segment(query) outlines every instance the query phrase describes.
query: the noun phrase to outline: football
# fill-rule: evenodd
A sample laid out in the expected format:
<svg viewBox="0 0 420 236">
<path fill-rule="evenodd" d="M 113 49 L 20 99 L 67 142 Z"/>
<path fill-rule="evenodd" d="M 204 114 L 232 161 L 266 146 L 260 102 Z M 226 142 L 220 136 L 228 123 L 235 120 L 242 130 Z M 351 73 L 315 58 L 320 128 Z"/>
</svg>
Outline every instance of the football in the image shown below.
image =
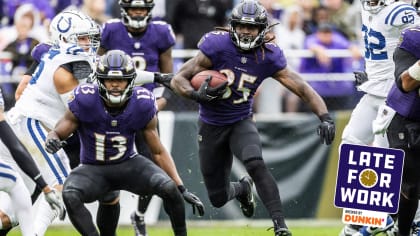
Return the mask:
<svg viewBox="0 0 420 236">
<path fill-rule="evenodd" d="M 216 87 L 221 84 L 227 81 L 227 77 L 223 74 L 217 71 L 213 70 L 206 70 L 201 72 L 200 72 L 193 76 L 193 77 L 191 80 L 191 84 L 194 89 L 197 90 L 199 89 L 201 85 L 208 77 L 210 74 L 212 77 L 212 78 L 209 84 L 210 87 Z"/>
</svg>

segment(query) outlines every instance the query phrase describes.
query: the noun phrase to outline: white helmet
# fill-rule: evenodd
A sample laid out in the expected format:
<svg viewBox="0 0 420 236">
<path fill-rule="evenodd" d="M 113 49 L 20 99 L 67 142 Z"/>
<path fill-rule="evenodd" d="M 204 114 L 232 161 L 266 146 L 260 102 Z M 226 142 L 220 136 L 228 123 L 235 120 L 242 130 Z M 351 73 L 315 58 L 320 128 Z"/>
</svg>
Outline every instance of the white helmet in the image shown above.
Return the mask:
<svg viewBox="0 0 420 236">
<path fill-rule="evenodd" d="M 81 12 L 76 10 L 67 10 L 60 13 L 53 18 L 51 22 L 49 27 L 51 40 L 54 45 L 58 45 L 62 42 L 69 44 L 73 44 L 78 46 L 84 49 L 88 48 L 90 53 L 95 53 L 99 47 L 100 43 L 100 29 L 99 25 L 95 22 L 88 16 Z M 80 44 L 77 39 L 82 36 L 89 36 L 89 44 Z"/>
<path fill-rule="evenodd" d="M 395 2 L 395 0 L 360 0 L 363 8 L 363 10 L 368 11 L 374 14 L 379 12 L 383 8 Z"/>
</svg>

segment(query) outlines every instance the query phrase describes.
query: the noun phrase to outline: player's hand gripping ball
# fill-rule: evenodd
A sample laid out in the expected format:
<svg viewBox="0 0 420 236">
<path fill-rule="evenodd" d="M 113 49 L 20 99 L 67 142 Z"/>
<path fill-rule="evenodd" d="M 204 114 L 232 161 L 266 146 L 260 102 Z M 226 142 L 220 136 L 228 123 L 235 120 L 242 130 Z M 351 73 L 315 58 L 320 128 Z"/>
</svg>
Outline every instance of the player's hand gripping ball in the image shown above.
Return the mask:
<svg viewBox="0 0 420 236">
<path fill-rule="evenodd" d="M 191 80 L 191 85 L 196 90 L 191 93 L 191 99 L 192 99 L 200 103 L 209 102 L 215 99 L 222 97 L 227 90 L 228 80 L 227 82 L 227 77 L 219 72 L 211 70 L 207 70 L 199 73 L 194 76 Z"/>
<path fill-rule="evenodd" d="M 200 72 L 193 76 L 192 80 L 191 78 L 191 83 L 192 87 L 196 90 L 198 90 L 208 77 L 211 76 L 212 78 L 209 83 L 209 87 L 213 88 L 217 87 L 226 82 L 227 82 L 227 77 L 223 74 L 217 71 L 213 70 L 205 70 L 201 72 Z"/>
</svg>

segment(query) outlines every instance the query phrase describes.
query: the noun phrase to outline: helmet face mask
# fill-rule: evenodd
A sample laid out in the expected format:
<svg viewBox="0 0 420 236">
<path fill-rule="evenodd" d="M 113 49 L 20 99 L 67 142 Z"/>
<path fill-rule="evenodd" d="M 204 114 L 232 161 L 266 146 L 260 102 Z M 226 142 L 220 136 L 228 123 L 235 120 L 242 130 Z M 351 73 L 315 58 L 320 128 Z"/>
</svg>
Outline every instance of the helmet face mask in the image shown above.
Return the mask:
<svg viewBox="0 0 420 236">
<path fill-rule="evenodd" d="M 126 101 L 130 98 L 132 94 L 132 90 L 134 86 L 134 82 L 136 75 L 134 64 L 130 56 L 124 52 L 120 50 L 111 50 L 101 57 L 98 63 L 95 73 L 95 77 L 97 80 L 99 87 L 99 91 L 100 95 L 107 105 L 117 107 L 124 105 Z M 123 90 L 107 89 L 105 82 L 107 80 L 116 80 L 127 81 L 127 85 Z"/>
<path fill-rule="evenodd" d="M 121 11 L 122 20 L 124 24 L 125 25 L 132 28 L 137 29 L 142 29 L 146 27 L 151 18 L 152 17 L 151 12 L 154 6 L 155 5 L 153 0 L 119 0 L 119 3 Z M 144 16 L 131 16 L 128 12 L 130 8 L 143 8 L 147 9 L 147 14 Z"/>
<path fill-rule="evenodd" d="M 254 0 L 245 0 L 233 8 L 230 20 L 230 36 L 233 43 L 239 48 L 243 50 L 249 50 L 260 46 L 263 44 L 265 35 L 268 29 L 268 23 L 267 14 L 265 8 L 256 1 Z M 259 28 L 257 36 L 245 35 L 237 32 L 237 27 L 241 25 L 250 25 Z"/>
<path fill-rule="evenodd" d="M 363 10 L 367 11 L 373 14 L 375 14 L 382 10 L 384 7 L 389 5 L 396 1 L 394 0 L 360 0 Z"/>
<path fill-rule="evenodd" d="M 68 11 L 64 11 L 55 16 L 51 22 L 50 27 L 50 36 L 53 44 L 58 45 L 63 42 L 63 43 L 72 44 L 80 47 L 90 54 L 95 55 L 100 44 L 100 28 L 98 24 L 91 19 L 91 18 L 80 12 L 75 10 L 70 10 Z M 78 40 L 82 38 L 89 39 L 87 40 Z"/>
</svg>

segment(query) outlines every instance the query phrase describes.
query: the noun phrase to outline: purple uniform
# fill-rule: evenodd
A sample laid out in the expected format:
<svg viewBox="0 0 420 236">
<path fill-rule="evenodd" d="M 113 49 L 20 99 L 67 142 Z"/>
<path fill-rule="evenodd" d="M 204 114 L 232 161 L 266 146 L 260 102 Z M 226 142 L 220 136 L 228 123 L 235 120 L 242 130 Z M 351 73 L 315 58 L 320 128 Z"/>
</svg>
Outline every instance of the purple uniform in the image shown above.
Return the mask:
<svg viewBox="0 0 420 236">
<path fill-rule="evenodd" d="M 86 164 L 109 164 L 122 162 L 133 157 L 136 153 L 133 149 L 135 133 L 146 126 L 156 114 L 155 98 L 151 92 L 141 87 L 137 87 L 133 88 L 132 96 L 124 110 L 117 115 L 113 116 L 108 113 L 104 108 L 103 101 L 99 94 L 97 86 L 92 84 L 85 84 L 77 87 L 74 91 L 74 99 L 69 102 L 69 108 L 79 121 L 78 131 L 82 141 L 81 146 L 80 162 Z"/>
<path fill-rule="evenodd" d="M 398 113 L 403 116 L 413 120 L 420 121 L 420 100 L 419 93 L 418 89 L 407 93 L 404 93 L 399 89 L 394 85 L 389 93 L 386 101 L 387 105 L 391 107 Z M 410 28 L 403 31 L 399 48 L 411 53 L 418 59 L 420 59 L 420 40 L 419 42 L 420 34 L 420 26 L 416 27 Z"/>
<path fill-rule="evenodd" d="M 101 40 L 101 47 L 108 51 L 108 50 L 119 49 L 130 55 L 135 63 L 136 69 L 154 72 L 160 72 L 159 62 L 160 60 L 159 55 L 175 45 L 175 36 L 170 25 L 162 21 L 150 21 L 145 32 L 139 37 L 133 37 L 127 30 L 126 26 L 119 20 L 114 19 L 105 23 L 102 33 Z M 148 84 L 143 86 L 151 90 L 155 87 L 153 84 Z"/>
<path fill-rule="evenodd" d="M 228 75 L 229 81 L 228 93 L 226 93 L 223 99 L 204 104 L 200 104 L 200 119 L 206 123 L 219 126 L 231 124 L 250 117 L 252 114 L 253 97 L 260 84 L 267 78 L 271 76 L 276 72 L 286 67 L 286 59 L 281 49 L 275 44 L 269 43 L 265 44 L 267 49 L 254 51 L 248 52 L 240 52 L 232 42 L 228 32 L 215 31 L 205 34 L 198 45 L 199 49 L 212 61 L 212 70 L 216 70 Z"/>
</svg>

